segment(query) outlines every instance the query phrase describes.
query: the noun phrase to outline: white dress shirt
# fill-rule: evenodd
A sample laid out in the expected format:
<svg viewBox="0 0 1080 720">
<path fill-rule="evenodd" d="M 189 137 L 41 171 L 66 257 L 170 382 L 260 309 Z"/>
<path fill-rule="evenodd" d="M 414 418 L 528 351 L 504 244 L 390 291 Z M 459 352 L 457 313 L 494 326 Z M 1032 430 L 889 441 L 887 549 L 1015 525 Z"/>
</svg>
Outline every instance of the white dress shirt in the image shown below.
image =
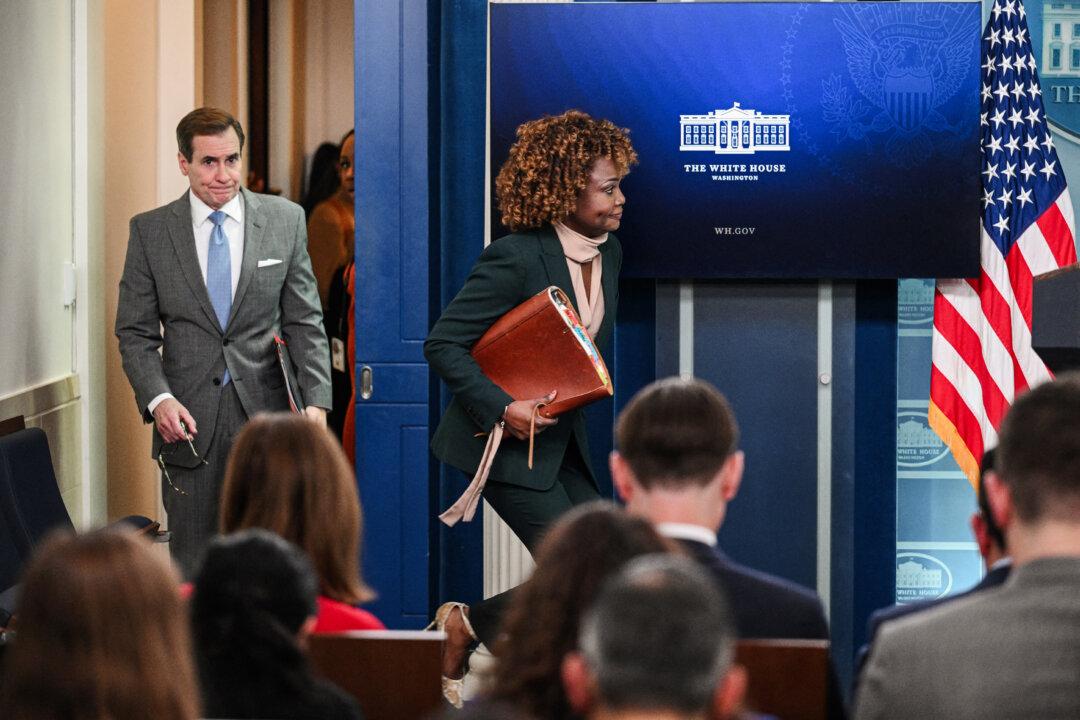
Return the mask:
<svg viewBox="0 0 1080 720">
<path fill-rule="evenodd" d="M 657 524 L 655 528 L 660 535 L 672 539 L 694 541 L 713 547 L 717 545 L 717 533 L 703 526 L 684 523 L 663 522 Z"/>
</svg>

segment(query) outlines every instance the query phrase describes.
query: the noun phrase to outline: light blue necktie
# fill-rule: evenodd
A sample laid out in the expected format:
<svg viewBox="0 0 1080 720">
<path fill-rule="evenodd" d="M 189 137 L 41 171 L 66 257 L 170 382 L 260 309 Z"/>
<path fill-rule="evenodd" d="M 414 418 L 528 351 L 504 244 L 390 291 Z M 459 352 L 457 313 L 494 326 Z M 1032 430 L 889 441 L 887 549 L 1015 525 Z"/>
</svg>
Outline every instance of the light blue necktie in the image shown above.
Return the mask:
<svg viewBox="0 0 1080 720">
<path fill-rule="evenodd" d="M 227 215 L 218 209 L 208 216 L 214 225 L 210 239 L 207 263 L 207 287 L 212 304 L 222 329 L 226 329 L 231 309 L 232 296 L 231 261 L 229 242 L 222 227 Z M 231 380 L 227 368 L 222 379 L 222 387 Z"/>
</svg>

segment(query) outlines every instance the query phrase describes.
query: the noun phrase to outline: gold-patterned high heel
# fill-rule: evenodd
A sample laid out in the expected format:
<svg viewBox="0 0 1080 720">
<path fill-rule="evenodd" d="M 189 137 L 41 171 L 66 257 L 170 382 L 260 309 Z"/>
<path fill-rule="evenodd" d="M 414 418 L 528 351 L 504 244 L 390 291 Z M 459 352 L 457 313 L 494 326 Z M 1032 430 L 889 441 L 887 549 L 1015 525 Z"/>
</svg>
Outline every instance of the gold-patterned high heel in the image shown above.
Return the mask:
<svg viewBox="0 0 1080 720">
<path fill-rule="evenodd" d="M 455 609 L 460 612 L 464 628 L 470 638 L 474 641 L 479 640 L 468 618 L 468 605 L 461 602 L 446 602 L 437 609 L 434 620 L 424 629 L 428 630 L 435 629 L 446 633 L 446 623 Z M 442 693 L 447 702 L 455 708 L 463 707 L 464 671 L 461 678 L 441 677 Z"/>
</svg>

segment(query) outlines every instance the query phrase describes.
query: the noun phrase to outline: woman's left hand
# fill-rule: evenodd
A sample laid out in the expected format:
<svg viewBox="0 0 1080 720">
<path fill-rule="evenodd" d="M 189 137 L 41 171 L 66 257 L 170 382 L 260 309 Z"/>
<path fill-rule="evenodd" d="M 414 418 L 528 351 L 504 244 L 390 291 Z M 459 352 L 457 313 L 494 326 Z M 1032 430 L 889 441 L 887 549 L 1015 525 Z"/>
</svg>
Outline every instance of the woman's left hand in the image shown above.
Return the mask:
<svg viewBox="0 0 1080 720">
<path fill-rule="evenodd" d="M 504 412 L 503 417 L 506 431 L 518 439 L 523 440 L 529 437 L 531 420 L 534 407 L 540 404 L 550 404 L 554 399 L 558 391 L 554 390 L 545 396 L 527 400 L 518 400 L 509 404 Z M 558 420 L 554 418 L 550 418 L 537 414 L 535 422 L 535 432 L 539 433 L 547 427 L 557 424 Z"/>
</svg>

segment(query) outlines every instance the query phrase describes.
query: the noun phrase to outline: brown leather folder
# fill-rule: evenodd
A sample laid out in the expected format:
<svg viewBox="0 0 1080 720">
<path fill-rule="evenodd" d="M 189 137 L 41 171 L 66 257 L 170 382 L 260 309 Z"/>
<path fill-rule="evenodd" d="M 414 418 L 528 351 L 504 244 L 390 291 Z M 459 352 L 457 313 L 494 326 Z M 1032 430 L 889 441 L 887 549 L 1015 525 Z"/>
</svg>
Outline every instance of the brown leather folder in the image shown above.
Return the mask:
<svg viewBox="0 0 1080 720">
<path fill-rule="evenodd" d="M 474 346 L 471 353 L 485 375 L 516 400 L 530 399 L 544 396 L 553 390 L 558 391 L 554 401 L 541 409 L 540 414 L 553 417 L 613 394 L 613 386 L 605 364 L 565 293 L 552 285 L 505 314 L 490 327 Z"/>
</svg>

